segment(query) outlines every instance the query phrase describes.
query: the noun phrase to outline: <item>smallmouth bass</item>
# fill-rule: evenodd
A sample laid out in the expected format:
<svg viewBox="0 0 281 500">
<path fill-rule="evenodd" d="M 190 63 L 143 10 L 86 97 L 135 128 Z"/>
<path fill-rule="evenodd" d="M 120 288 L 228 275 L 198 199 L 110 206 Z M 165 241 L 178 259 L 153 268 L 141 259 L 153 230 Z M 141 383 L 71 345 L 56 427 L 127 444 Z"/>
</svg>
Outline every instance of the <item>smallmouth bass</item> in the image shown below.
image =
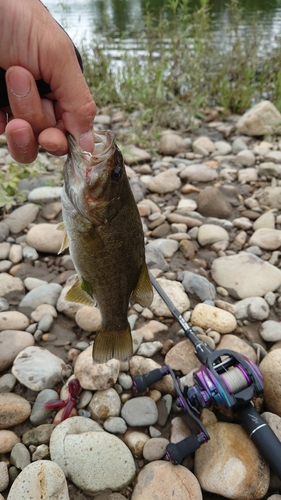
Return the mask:
<svg viewBox="0 0 281 500">
<path fill-rule="evenodd" d="M 113 132 L 109 131 L 94 133 L 95 147 L 93 153 L 84 152 L 71 135 L 68 136 L 69 152 L 64 168 L 64 185 L 62 193 L 62 207 L 63 223 L 57 227 L 65 231 L 61 252 L 68 246 L 78 277 L 76 281 L 66 295 L 66 299 L 88 305 L 98 304 L 102 316 L 101 326 L 94 341 L 93 358 L 96 363 L 103 363 L 112 358 L 123 360 L 129 359 L 133 355 L 131 332 L 127 317 L 129 301 L 131 297 L 144 307 L 149 306 L 154 296 L 146 264 L 142 224 L 126 173 L 122 155 L 115 143 Z"/>
</svg>

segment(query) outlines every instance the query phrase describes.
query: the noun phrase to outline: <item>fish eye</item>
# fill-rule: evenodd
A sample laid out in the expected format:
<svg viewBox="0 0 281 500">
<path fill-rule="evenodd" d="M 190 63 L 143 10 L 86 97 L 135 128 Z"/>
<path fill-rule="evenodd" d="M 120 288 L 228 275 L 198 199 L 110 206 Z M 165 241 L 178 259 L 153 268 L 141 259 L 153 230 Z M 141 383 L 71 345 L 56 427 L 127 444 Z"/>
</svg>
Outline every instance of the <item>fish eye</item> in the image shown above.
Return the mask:
<svg viewBox="0 0 281 500">
<path fill-rule="evenodd" d="M 122 173 L 121 167 L 118 166 L 114 168 L 111 174 L 112 179 L 115 180 L 119 180 L 119 179 L 121 176 L 121 171 Z"/>
</svg>

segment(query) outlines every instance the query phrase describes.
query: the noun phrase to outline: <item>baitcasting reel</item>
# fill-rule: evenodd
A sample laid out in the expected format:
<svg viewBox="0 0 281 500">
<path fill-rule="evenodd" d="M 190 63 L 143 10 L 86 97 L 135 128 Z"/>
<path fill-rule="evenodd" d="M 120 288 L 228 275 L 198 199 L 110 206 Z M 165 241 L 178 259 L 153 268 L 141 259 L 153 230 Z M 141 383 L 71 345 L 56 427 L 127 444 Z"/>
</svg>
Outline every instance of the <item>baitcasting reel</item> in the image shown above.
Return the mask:
<svg viewBox="0 0 281 500">
<path fill-rule="evenodd" d="M 152 384 L 161 379 L 167 374 L 171 374 L 177 396 L 177 404 L 185 410 L 189 416 L 191 430 L 193 435 L 176 444 L 170 443 L 166 450 L 167 456 L 173 464 L 180 464 L 184 458 L 198 449 L 201 445 L 209 440 L 210 436 L 199 418 L 201 411 L 205 408 L 217 409 L 228 416 L 238 415 L 245 430 L 276 474 L 281 480 L 281 443 L 271 429 L 262 418 L 251 403 L 252 399 L 263 394 L 263 377 L 258 367 L 250 360 L 244 356 L 233 351 L 225 349 L 216 351 L 212 351 L 209 346 L 199 340 L 161 287 L 152 275 L 150 275 L 151 282 L 183 329 L 186 335 L 195 347 L 195 354 L 203 365 L 193 373 L 194 385 L 190 387 L 181 385 L 180 379 L 176 377 L 172 369 L 167 365 L 143 375 L 137 375 L 134 379 L 134 384 L 139 392 L 143 392 Z"/>
</svg>

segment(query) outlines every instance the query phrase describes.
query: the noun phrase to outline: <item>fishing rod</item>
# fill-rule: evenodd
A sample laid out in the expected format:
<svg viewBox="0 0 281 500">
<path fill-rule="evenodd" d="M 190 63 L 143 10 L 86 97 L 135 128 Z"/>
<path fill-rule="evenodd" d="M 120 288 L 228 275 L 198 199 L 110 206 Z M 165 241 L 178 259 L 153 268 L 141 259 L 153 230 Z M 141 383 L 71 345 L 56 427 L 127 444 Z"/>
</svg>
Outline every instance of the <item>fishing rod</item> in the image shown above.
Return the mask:
<svg viewBox="0 0 281 500">
<path fill-rule="evenodd" d="M 185 410 L 189 417 L 191 431 L 193 435 L 177 443 L 170 443 L 166 449 L 167 458 L 175 465 L 180 464 L 184 458 L 195 451 L 211 438 L 199 418 L 201 411 L 205 408 L 217 409 L 228 416 L 238 415 L 243 427 L 262 455 L 276 474 L 281 480 L 281 444 L 277 437 L 255 409 L 251 400 L 263 394 L 263 377 L 257 365 L 246 357 L 231 350 L 225 349 L 214 351 L 205 343 L 199 340 L 192 329 L 187 323 L 173 303 L 150 272 L 150 279 L 154 287 L 182 328 L 187 338 L 191 341 L 195 348 L 194 352 L 203 365 L 193 373 L 194 385 L 190 387 L 182 385 L 179 378 L 167 364 L 143 375 L 134 376 L 134 385 L 139 392 L 145 392 L 150 385 L 160 380 L 169 373 L 172 377 L 177 397 L 177 405 Z"/>
</svg>

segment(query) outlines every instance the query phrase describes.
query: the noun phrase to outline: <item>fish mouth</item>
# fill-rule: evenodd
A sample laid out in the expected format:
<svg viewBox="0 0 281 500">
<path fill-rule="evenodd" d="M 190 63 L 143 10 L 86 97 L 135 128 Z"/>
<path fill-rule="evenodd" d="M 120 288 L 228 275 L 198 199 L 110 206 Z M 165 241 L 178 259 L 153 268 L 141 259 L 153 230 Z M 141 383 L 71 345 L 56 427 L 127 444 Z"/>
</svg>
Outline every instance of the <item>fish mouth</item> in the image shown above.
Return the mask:
<svg viewBox="0 0 281 500">
<path fill-rule="evenodd" d="M 108 160 L 115 150 L 114 134 L 109 130 L 93 133 L 95 147 L 92 153 L 86 151 L 82 149 L 72 135 L 68 134 L 67 138 L 69 146 L 69 152 L 64 171 L 65 189 L 68 196 L 78 211 L 90 220 L 89 215 L 89 205 L 91 205 L 91 213 L 94 208 L 106 206 L 109 202 L 99 199 L 103 189 L 103 179 L 107 179 L 108 165 Z M 88 190 L 94 187 L 95 191 L 95 195 Z"/>
<path fill-rule="evenodd" d="M 72 161 L 74 172 L 80 176 L 84 179 L 85 177 L 85 170 L 90 169 L 88 168 L 99 167 L 94 169 L 97 173 L 104 167 L 104 163 L 109 157 L 111 153 L 112 155 L 114 144 L 114 136 L 111 130 L 107 130 L 97 133 L 93 132 L 94 142 L 94 148 L 93 152 L 88 152 L 82 149 L 72 135 L 68 134 L 67 138 L 69 145 L 69 156 Z"/>
</svg>

